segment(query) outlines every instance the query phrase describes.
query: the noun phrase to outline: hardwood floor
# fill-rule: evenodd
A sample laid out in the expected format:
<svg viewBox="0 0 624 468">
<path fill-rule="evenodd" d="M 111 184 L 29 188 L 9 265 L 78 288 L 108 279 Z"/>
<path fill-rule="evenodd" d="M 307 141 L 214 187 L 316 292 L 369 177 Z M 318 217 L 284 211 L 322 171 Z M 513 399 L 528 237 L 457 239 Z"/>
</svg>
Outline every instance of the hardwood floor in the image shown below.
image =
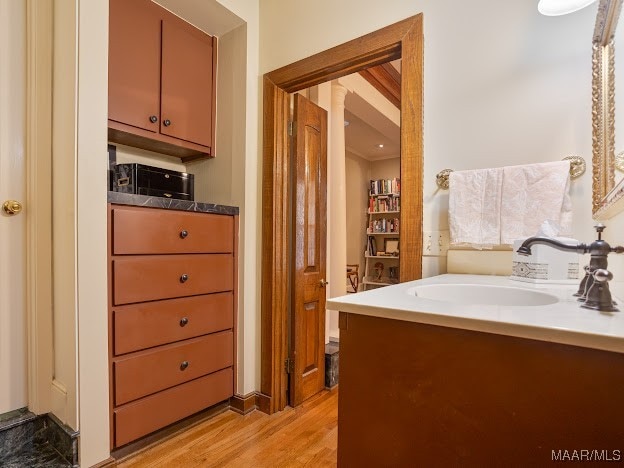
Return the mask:
<svg viewBox="0 0 624 468">
<path fill-rule="evenodd" d="M 228 410 L 219 415 L 138 454 L 120 461 L 119 467 L 256 467 L 336 467 L 338 390 L 324 391 L 306 401 L 296 409 L 290 408 L 270 416 L 257 411 L 244 416 Z"/>
</svg>

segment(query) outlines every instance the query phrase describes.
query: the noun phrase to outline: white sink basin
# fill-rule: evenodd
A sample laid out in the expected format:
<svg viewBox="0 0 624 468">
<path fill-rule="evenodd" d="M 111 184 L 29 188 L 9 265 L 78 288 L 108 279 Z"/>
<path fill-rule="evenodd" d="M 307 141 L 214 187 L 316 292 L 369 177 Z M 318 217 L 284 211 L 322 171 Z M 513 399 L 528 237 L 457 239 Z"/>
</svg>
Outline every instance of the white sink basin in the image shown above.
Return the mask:
<svg viewBox="0 0 624 468">
<path fill-rule="evenodd" d="M 557 297 L 553 295 L 537 291 L 512 287 L 477 284 L 429 284 L 417 286 L 408 290 L 408 293 L 421 298 L 450 303 L 460 304 L 483 305 L 520 306 L 538 306 L 554 304 L 559 301 Z"/>
</svg>

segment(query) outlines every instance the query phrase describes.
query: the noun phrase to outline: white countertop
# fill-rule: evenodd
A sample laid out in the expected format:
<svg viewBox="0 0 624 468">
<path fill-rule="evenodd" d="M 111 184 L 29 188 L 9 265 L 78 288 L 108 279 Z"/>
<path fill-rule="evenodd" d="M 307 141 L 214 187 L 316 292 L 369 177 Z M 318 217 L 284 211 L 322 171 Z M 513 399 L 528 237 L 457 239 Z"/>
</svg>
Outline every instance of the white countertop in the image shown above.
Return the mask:
<svg viewBox="0 0 624 468">
<path fill-rule="evenodd" d="M 624 353 L 624 302 L 614 297 L 621 312 L 602 312 L 581 308 L 573 294 L 578 289 L 577 285 L 566 286 L 538 285 L 511 280 L 507 277 L 497 276 L 445 274 L 438 276 L 329 299 L 326 304 L 328 309 L 359 314 L 442 326 L 560 343 Z M 425 299 L 409 293 L 415 286 L 428 284 L 478 284 L 535 290 L 556 296 L 560 301 L 551 305 L 527 306 L 475 305 Z"/>
</svg>

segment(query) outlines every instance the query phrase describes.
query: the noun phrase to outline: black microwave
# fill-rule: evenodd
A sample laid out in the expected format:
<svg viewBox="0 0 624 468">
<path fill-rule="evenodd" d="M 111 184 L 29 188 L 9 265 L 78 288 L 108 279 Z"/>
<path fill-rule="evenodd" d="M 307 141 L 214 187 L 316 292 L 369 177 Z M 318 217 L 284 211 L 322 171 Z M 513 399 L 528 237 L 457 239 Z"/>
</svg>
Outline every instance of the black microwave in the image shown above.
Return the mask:
<svg viewBox="0 0 624 468">
<path fill-rule="evenodd" d="M 188 173 L 175 171 L 134 163 L 115 164 L 113 175 L 112 191 L 168 198 L 171 198 L 194 201 L 194 175 Z"/>
</svg>

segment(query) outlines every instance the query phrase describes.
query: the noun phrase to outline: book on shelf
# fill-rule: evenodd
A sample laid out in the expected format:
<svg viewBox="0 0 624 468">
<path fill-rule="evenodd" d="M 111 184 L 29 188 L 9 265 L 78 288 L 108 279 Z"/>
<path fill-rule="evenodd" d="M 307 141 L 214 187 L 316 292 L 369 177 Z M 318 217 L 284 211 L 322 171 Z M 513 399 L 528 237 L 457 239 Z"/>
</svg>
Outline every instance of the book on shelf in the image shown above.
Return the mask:
<svg viewBox="0 0 624 468">
<path fill-rule="evenodd" d="M 398 217 L 393 218 L 387 218 L 371 219 L 369 223 L 368 233 L 394 233 L 398 234 L 399 230 L 399 224 L 400 222 Z"/>
<path fill-rule="evenodd" d="M 377 250 L 376 239 L 372 236 L 368 236 L 367 250 L 368 254 L 368 255 L 373 256 L 377 255 Z"/>
<path fill-rule="evenodd" d="M 386 179 L 370 180 L 370 195 L 388 194 L 392 194 L 397 195 L 400 193 L 400 178 L 394 178 L 392 179 Z"/>
<path fill-rule="evenodd" d="M 369 213 L 385 212 L 392 211 L 400 211 L 400 197 L 382 195 L 380 196 L 369 196 Z"/>
</svg>

